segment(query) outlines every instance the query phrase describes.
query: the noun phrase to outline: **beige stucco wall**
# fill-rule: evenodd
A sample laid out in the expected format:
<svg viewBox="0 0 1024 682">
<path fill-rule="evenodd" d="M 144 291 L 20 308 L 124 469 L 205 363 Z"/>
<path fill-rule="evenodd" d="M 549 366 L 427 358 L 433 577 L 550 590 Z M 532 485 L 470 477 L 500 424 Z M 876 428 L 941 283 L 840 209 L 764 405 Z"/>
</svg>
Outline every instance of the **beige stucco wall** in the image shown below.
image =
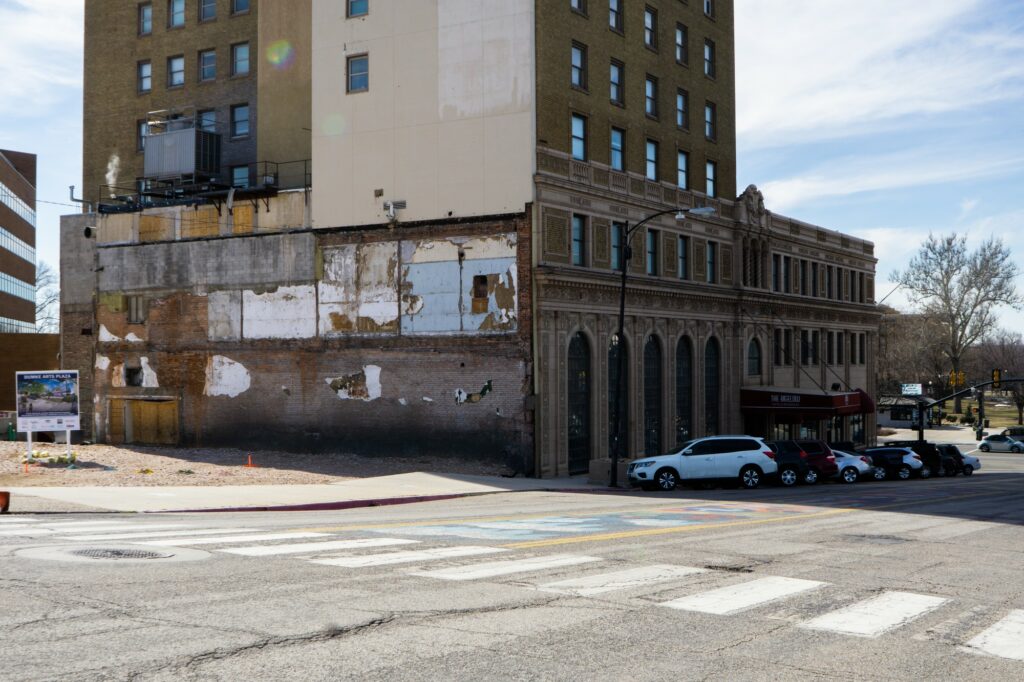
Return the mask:
<svg viewBox="0 0 1024 682">
<path fill-rule="evenodd" d="M 314 227 L 380 223 L 386 220 L 384 200 L 407 200 L 408 208 L 399 212 L 398 220 L 405 221 L 523 212 L 533 196 L 534 143 L 534 0 L 510 0 L 501 3 L 460 0 L 421 0 L 415 3 L 375 0 L 366 17 L 346 19 L 344 3 L 316 1 L 313 8 L 313 79 L 318 85 L 313 94 Z M 346 57 L 366 53 L 369 57 L 369 91 L 346 95 Z"/>
</svg>

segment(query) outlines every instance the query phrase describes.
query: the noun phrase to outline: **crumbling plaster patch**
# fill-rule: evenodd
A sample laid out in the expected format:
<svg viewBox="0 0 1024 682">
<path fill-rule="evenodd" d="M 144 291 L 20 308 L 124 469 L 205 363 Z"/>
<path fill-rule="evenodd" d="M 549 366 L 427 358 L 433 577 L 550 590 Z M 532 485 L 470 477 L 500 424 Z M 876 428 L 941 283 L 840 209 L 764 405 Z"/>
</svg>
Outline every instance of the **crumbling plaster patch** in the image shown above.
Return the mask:
<svg viewBox="0 0 1024 682">
<path fill-rule="evenodd" d="M 105 371 L 110 365 L 110 359 L 106 356 L 100 355 L 96 355 L 95 366 L 96 370 Z"/>
<path fill-rule="evenodd" d="M 113 334 L 102 324 L 100 324 L 99 333 L 99 342 L 117 342 L 121 341 L 121 338 Z"/>
<path fill-rule="evenodd" d="M 156 372 L 151 368 L 147 357 L 140 357 L 140 365 L 142 372 L 142 387 L 149 388 L 159 388 L 158 378 Z"/>
<path fill-rule="evenodd" d="M 248 390 L 251 385 L 251 374 L 244 365 L 222 355 L 213 355 L 206 362 L 204 395 L 211 396 L 225 396 L 233 398 Z"/>
<path fill-rule="evenodd" d="M 372 401 L 381 397 L 382 389 L 380 377 L 381 373 L 381 367 L 374 365 L 365 365 L 360 372 L 333 378 L 326 378 L 325 381 L 341 400 L 353 400 Z"/>
</svg>

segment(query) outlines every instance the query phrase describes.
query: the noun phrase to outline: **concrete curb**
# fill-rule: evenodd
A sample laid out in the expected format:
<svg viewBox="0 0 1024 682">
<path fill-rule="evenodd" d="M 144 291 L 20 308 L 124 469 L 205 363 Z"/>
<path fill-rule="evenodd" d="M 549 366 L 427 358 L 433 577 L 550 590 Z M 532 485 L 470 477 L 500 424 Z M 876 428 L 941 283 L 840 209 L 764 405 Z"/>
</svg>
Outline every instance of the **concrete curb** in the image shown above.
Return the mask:
<svg viewBox="0 0 1024 682">
<path fill-rule="evenodd" d="M 586 494 L 603 493 L 622 493 L 635 492 L 630 489 L 605 488 L 593 489 L 561 488 L 538 488 L 525 490 L 503 490 L 384 498 L 290 505 L 213 508 L 201 508 L 139 512 L 149 514 L 198 513 L 229 512 L 273 512 L 296 511 L 325 511 L 419 503 L 507 493 L 538 492 L 561 493 L 582 493 Z"/>
</svg>

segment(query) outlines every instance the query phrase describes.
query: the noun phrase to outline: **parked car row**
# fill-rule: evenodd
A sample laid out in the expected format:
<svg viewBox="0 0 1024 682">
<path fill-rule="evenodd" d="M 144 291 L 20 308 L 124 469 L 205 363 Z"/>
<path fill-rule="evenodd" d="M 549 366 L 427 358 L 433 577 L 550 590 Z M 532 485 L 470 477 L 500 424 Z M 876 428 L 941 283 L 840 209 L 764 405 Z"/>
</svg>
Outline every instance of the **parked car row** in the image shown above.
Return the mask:
<svg viewBox="0 0 1024 682">
<path fill-rule="evenodd" d="M 962 454 L 956 446 L 913 441 L 894 441 L 859 452 L 848 449 L 834 449 L 823 441 L 810 439 L 769 441 L 756 437 L 740 435 L 706 437 L 685 442 L 675 452 L 636 460 L 629 464 L 627 475 L 630 485 L 652 490 L 671 490 L 681 483 L 697 484 L 727 481 L 737 482 L 745 488 L 756 488 L 768 478 L 783 486 L 816 483 L 832 479 L 851 484 L 863 479 L 883 480 L 889 478 L 904 480 L 915 477 L 970 475 L 981 466 L 978 458 Z"/>
</svg>

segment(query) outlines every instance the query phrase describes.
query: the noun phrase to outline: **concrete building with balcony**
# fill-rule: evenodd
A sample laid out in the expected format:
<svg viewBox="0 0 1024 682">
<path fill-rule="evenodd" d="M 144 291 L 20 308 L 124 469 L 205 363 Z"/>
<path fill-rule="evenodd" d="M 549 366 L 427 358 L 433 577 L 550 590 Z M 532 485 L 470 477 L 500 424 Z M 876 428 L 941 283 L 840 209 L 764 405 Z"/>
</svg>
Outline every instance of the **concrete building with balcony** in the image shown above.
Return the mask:
<svg viewBox="0 0 1024 682">
<path fill-rule="evenodd" d="M 338 447 L 378 455 L 437 451 L 499 462 L 530 475 L 605 474 L 613 442 L 618 360 L 624 354 L 621 443 L 625 457 L 667 451 L 693 436 L 726 433 L 868 442 L 873 438 L 874 256 L 872 243 L 770 212 L 754 185 L 736 195 L 733 3 L 723 0 L 504 2 L 349 0 L 312 3 L 312 190 L 262 194 L 259 186 L 230 195 L 202 190 L 178 202 L 66 219 L 62 234 L 72 269 L 85 285 L 75 305 L 90 313 L 91 346 L 79 360 L 95 371 L 95 430 L 100 440 L 286 444 L 296 447 Z M 617 335 L 622 267 L 628 275 L 624 336 Z M 662 211 L 637 231 L 630 227 Z"/>
</svg>

